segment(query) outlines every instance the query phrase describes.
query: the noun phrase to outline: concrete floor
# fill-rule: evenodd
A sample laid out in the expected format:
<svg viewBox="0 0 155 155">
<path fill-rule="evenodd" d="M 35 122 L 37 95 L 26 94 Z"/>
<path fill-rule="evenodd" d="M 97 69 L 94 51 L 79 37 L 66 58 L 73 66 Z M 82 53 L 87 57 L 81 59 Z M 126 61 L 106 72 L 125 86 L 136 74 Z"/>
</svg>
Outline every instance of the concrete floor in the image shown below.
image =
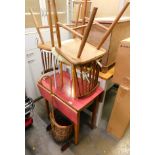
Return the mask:
<svg viewBox="0 0 155 155">
<path fill-rule="evenodd" d="M 49 123 L 46 112 L 44 100 L 42 100 L 37 103 L 36 104 L 35 109 L 33 115 L 34 122 L 32 126 L 25 131 L 25 154 L 28 155 L 129 155 L 130 153 L 130 129 L 128 129 L 124 137 L 120 140 L 118 140 L 107 134 L 105 129 L 109 118 L 114 101 L 116 94 L 117 89 L 113 88 L 107 92 L 105 106 L 104 104 L 102 119 L 100 124 L 98 128 L 91 130 L 87 124 L 89 120 L 89 116 L 83 113 L 82 112 L 81 119 L 80 133 L 79 144 L 77 145 L 71 144 L 71 145 L 66 151 L 62 152 L 61 153 L 60 147 L 61 149 L 61 145 L 54 142 L 50 133 L 46 131 L 46 127 Z"/>
</svg>

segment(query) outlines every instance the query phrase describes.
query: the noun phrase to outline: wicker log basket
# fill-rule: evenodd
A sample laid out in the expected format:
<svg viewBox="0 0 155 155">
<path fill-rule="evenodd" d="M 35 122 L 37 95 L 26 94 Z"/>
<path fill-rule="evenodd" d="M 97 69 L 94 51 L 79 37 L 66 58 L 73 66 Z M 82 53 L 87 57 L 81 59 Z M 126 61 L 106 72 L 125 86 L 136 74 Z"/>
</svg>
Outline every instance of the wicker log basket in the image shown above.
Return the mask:
<svg viewBox="0 0 155 155">
<path fill-rule="evenodd" d="M 52 135 L 54 140 L 59 143 L 67 141 L 71 136 L 73 131 L 73 125 L 71 121 L 70 121 L 62 114 L 56 109 L 55 109 L 50 113 L 51 129 Z"/>
</svg>

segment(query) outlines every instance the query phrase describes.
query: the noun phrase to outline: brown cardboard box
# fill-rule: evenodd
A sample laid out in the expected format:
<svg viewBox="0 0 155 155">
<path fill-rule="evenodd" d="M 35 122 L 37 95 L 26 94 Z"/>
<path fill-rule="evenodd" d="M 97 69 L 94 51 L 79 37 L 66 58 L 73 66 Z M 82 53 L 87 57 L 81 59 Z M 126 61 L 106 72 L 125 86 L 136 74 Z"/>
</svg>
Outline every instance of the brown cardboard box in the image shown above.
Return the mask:
<svg viewBox="0 0 155 155">
<path fill-rule="evenodd" d="M 124 86 L 120 86 L 118 90 L 118 92 L 115 101 L 112 111 L 107 127 L 107 132 L 114 136 L 115 137 L 119 139 L 122 138 L 125 132 L 129 125 L 130 119 L 130 90 L 129 88 Z"/>
<path fill-rule="evenodd" d="M 120 84 L 125 86 L 130 87 L 130 38 L 129 38 L 127 39 L 126 39 L 122 41 L 121 41 L 118 51 L 116 59 L 115 69 L 114 71 L 114 75 L 112 81 L 115 83 Z"/>
</svg>

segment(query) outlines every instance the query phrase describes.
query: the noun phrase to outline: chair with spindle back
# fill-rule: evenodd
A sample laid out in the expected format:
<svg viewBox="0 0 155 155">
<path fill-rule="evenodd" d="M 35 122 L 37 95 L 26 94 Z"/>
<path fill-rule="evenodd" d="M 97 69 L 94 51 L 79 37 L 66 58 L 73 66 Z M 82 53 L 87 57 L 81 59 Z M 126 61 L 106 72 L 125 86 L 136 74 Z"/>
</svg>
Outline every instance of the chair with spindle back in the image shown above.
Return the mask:
<svg viewBox="0 0 155 155">
<path fill-rule="evenodd" d="M 94 19 L 97 11 L 97 8 L 94 7 L 90 17 L 91 18 L 85 17 L 86 13 L 87 0 L 84 1 L 85 10 L 84 11 L 84 15 L 82 21 L 82 25 L 75 27 L 71 28 L 68 26 L 59 22 L 58 19 L 57 11 L 56 7 L 55 0 L 48 0 L 49 4 L 53 9 L 53 13 L 54 17 L 56 30 L 58 45 L 55 46 L 55 48 L 56 52 L 66 59 L 72 66 L 72 88 L 73 86 L 72 95 L 74 97 L 82 97 L 86 95 L 88 95 L 93 92 L 98 85 L 98 81 L 99 71 L 99 60 L 103 57 L 106 52 L 106 50 L 100 47 L 102 46 L 102 45 L 110 34 L 112 30 L 128 6 L 129 2 L 125 5 L 110 27 L 108 28 L 102 25 L 95 21 L 94 23 Z M 90 31 L 93 24 L 95 24 L 107 30 L 107 31 L 100 42 L 98 46 L 96 47 L 87 42 L 87 39 Z M 70 32 L 74 35 L 73 39 L 69 39 L 65 41 L 61 41 L 60 31 L 60 27 L 64 28 Z M 78 27 L 82 28 L 82 29 L 81 33 L 75 31 L 80 28 Z M 77 18 L 75 25 L 77 25 L 78 21 L 78 15 Z M 83 89 L 84 89 L 84 93 L 81 93 Z M 54 25 L 50 25 L 51 28 Z M 89 89 L 88 89 L 86 85 L 88 85 Z M 79 93 L 76 92 L 78 89 Z M 78 9 L 78 13 L 79 15 L 79 11 Z M 79 88 L 82 86 L 83 88 Z"/>
<path fill-rule="evenodd" d="M 49 60 L 48 59 L 49 56 L 47 56 L 47 61 L 46 58 L 45 60 L 46 56 L 44 56 L 49 54 L 49 55 L 53 56 L 58 59 L 62 62 L 68 65 L 69 65 L 69 64 L 66 59 L 62 57 L 56 52 L 55 51 L 55 41 L 54 37 L 52 21 L 51 11 L 52 11 L 50 7 L 48 6 L 48 12 L 49 12 L 47 17 L 48 25 L 43 26 L 38 24 L 37 18 L 36 18 L 35 14 L 34 14 L 32 9 L 30 9 L 30 12 L 33 19 L 34 24 L 40 39 L 40 41 L 37 46 L 40 50 L 42 54 L 41 53 L 42 57 L 42 62 L 44 57 L 45 62 L 44 60 L 43 65 L 44 70 L 45 68 L 45 73 L 52 70 L 52 68 L 48 68 L 47 69 L 46 64 Z M 41 31 L 43 29 L 49 29 L 50 31 L 50 40 L 46 42 L 45 43 L 44 38 Z M 48 26 L 51 25 L 52 25 L 52 26 Z M 49 3 L 47 4 L 49 5 Z"/>
<path fill-rule="evenodd" d="M 82 84 L 78 82 L 81 81 L 85 87 L 85 82 L 87 85 L 88 81 L 90 84 L 90 82 L 87 77 L 88 76 L 87 73 L 83 73 L 88 70 L 87 67 L 85 67 L 82 66 L 85 64 L 88 66 L 87 62 L 88 63 L 92 61 L 95 61 L 103 56 L 105 52 L 105 50 L 96 50 L 95 47 L 86 42 L 90 30 L 97 10 L 97 8 L 94 8 L 91 17 L 90 22 L 89 22 L 84 35 L 82 35 L 74 30 L 77 27 L 71 28 L 68 26 L 59 22 L 58 21 L 57 11 L 56 8 L 55 1 L 52 0 L 52 1 L 49 0 L 48 2 L 53 9 L 54 18 L 55 22 L 58 45 L 59 46 L 55 46 L 56 52 L 66 59 L 70 64 L 72 67 L 72 73 L 73 97 L 78 97 L 85 96 L 85 94 L 89 94 L 89 92 L 82 93 L 79 91 L 80 93 L 77 94 L 76 91 L 77 92 L 75 87 L 80 85 Z M 76 37 L 72 39 L 69 39 L 61 43 L 60 35 L 60 31 L 59 27 L 61 27 L 69 31 L 75 35 Z M 89 87 L 91 89 L 85 89 L 85 91 L 92 91 L 92 85 L 94 89 L 94 87 L 96 87 L 91 84 Z M 97 73 L 97 71 L 92 71 L 94 68 L 95 70 L 95 66 L 93 69 L 90 65 L 89 68 L 93 73 Z M 92 83 L 98 85 L 94 82 L 93 82 L 96 78 L 92 79 L 90 75 L 89 79 L 91 79 Z M 81 74 L 79 78 L 83 77 L 82 81 L 78 79 L 78 73 Z M 84 69 L 82 70 L 80 70 L 80 65 L 82 65 L 81 69 Z M 54 25 L 50 25 L 51 28 Z M 83 54 L 82 54 L 83 48 L 84 50 Z M 94 74 L 94 76 L 97 76 L 97 74 Z M 62 82 L 61 81 L 63 87 L 63 80 Z M 88 48 L 84 48 L 84 46 L 86 47 Z M 79 90 L 81 89 L 79 88 L 78 88 Z M 82 74 L 81 71 L 83 72 Z"/>
<path fill-rule="evenodd" d="M 50 4 L 49 2 L 47 3 L 48 9 L 48 14 L 47 19 L 48 17 L 48 25 L 44 26 L 40 25 L 39 24 L 35 15 L 32 9 L 30 9 L 30 12 L 33 19 L 34 24 L 40 39 L 40 41 L 37 45 L 41 52 L 41 55 L 43 67 L 43 72 L 41 73 L 46 73 L 53 70 L 52 66 L 54 66 L 52 60 L 58 62 L 55 59 L 59 60 L 61 62 L 60 67 L 62 67 L 62 63 L 69 65 L 69 61 L 68 63 L 67 60 L 56 52 L 55 51 L 55 43 L 53 27 L 54 26 L 52 20 L 52 7 L 51 9 Z M 50 41 L 45 42 L 41 30 L 44 29 L 50 29 Z M 68 24 L 68 26 L 75 27 L 75 24 Z M 56 69 L 58 69 L 58 66 L 56 66 Z M 76 13 L 79 14 L 79 13 L 80 12 Z M 50 61 L 50 65 L 49 63 Z M 50 25 L 52 26 L 49 26 Z"/>
</svg>

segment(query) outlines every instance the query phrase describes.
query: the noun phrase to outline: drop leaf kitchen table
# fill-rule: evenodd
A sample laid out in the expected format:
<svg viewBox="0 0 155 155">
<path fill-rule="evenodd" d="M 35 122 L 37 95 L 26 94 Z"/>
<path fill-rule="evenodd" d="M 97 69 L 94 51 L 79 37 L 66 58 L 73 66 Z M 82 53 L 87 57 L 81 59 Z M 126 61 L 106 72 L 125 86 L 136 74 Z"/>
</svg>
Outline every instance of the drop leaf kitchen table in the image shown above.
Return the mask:
<svg viewBox="0 0 155 155">
<path fill-rule="evenodd" d="M 78 145 L 79 135 L 80 115 L 80 112 L 89 106 L 93 104 L 93 109 L 92 113 L 91 126 L 93 129 L 95 122 L 96 118 L 96 114 L 99 102 L 99 98 L 101 98 L 103 93 L 103 89 L 99 87 L 97 87 L 95 91 L 90 95 L 82 98 L 73 98 L 71 94 L 72 88 L 72 82 L 70 79 L 70 74 L 66 72 L 63 72 L 63 76 L 64 84 L 62 88 L 61 87 L 61 82 L 60 74 L 58 73 L 56 74 L 57 84 L 58 82 L 57 88 L 55 88 L 54 83 L 54 77 L 53 75 L 51 76 L 48 75 L 43 77 L 38 83 L 38 85 L 41 95 L 51 104 L 60 111 L 73 122 L 74 126 L 74 130 L 75 138 L 74 143 Z"/>
</svg>

